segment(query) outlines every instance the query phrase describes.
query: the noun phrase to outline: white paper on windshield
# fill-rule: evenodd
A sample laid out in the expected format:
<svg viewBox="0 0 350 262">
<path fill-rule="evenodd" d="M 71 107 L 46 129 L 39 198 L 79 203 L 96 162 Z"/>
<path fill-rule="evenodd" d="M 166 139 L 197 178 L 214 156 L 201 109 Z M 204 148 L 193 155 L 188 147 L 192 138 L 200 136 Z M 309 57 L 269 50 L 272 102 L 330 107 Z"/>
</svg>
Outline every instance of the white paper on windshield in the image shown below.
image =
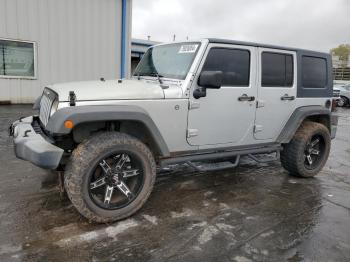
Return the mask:
<svg viewBox="0 0 350 262">
<path fill-rule="evenodd" d="M 191 44 L 187 45 L 183 45 L 181 46 L 179 52 L 177 53 L 195 53 L 198 47 L 198 44 Z"/>
</svg>

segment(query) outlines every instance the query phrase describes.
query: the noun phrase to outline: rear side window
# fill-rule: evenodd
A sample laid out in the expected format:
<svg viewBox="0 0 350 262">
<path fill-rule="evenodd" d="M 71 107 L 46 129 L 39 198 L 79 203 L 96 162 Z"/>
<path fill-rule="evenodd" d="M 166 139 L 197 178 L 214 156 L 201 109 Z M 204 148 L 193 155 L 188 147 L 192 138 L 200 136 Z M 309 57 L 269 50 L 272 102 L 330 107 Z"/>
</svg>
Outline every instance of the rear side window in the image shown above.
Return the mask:
<svg viewBox="0 0 350 262">
<path fill-rule="evenodd" d="M 262 52 L 262 78 L 261 83 L 263 87 L 291 87 L 293 84 L 293 56 L 288 54 L 284 54 L 268 52 Z"/>
<path fill-rule="evenodd" d="M 212 48 L 209 52 L 207 58 L 203 67 L 202 71 L 222 71 L 224 76 L 223 82 L 223 86 L 249 86 L 250 70 L 250 52 L 247 50 L 236 49 L 218 48 Z"/>
<path fill-rule="evenodd" d="M 326 59 L 317 57 L 306 56 L 302 56 L 302 86 L 305 88 L 325 88 L 327 85 L 327 64 Z"/>
</svg>

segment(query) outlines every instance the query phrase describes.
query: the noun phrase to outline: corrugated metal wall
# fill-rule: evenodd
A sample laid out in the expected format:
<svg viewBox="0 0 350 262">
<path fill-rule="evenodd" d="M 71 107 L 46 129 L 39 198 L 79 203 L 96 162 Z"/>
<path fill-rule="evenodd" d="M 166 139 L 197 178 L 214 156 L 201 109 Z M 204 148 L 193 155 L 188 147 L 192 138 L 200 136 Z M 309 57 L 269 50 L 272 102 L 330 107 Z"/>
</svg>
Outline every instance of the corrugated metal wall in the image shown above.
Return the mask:
<svg viewBox="0 0 350 262">
<path fill-rule="evenodd" d="M 33 41 L 37 43 L 37 80 L 15 79 L 6 79 L 0 78 L 0 101 L 8 100 L 14 103 L 31 103 L 40 94 L 43 87 L 48 84 L 71 81 L 94 80 L 104 77 L 108 79 L 114 79 L 120 77 L 121 37 L 121 0 L 0 0 L 0 38 L 6 38 Z M 127 0 L 127 10 L 126 49 L 127 72 L 129 72 L 130 62 L 131 9 L 131 0 Z"/>
</svg>

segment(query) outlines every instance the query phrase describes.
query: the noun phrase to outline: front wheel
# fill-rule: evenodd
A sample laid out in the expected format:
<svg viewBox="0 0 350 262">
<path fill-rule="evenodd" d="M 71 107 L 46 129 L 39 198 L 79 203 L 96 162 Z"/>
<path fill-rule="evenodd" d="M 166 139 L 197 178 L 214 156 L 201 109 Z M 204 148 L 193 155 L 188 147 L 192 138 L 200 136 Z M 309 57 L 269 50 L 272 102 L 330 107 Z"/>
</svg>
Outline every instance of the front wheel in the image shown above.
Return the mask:
<svg viewBox="0 0 350 262">
<path fill-rule="evenodd" d="M 87 141 L 81 144 L 75 149 L 67 166 L 65 173 L 65 188 L 70 199 L 73 204 L 80 213 L 91 221 L 100 222 L 109 222 L 119 220 L 128 217 L 140 209 L 150 195 L 155 181 L 156 173 L 156 165 L 152 154 L 148 148 L 142 142 L 135 138 L 125 134 L 114 132 L 107 132 L 98 134 L 92 137 Z"/>
<path fill-rule="evenodd" d="M 285 145 L 281 153 L 281 162 L 283 167 L 292 175 L 302 177 L 314 177 L 324 166 L 329 156 L 331 140 L 329 131 L 323 124 L 312 122 L 304 122 L 299 128 L 290 142 L 291 143 Z"/>
</svg>

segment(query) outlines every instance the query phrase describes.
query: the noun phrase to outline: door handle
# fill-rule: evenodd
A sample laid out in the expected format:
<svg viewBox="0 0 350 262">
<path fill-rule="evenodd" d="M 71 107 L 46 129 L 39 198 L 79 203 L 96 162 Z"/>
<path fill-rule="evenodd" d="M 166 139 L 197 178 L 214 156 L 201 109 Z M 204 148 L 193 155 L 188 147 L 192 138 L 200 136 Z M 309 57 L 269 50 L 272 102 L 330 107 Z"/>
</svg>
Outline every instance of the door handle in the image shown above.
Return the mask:
<svg viewBox="0 0 350 262">
<path fill-rule="evenodd" d="M 294 100 L 295 100 L 295 96 L 290 96 L 287 94 L 286 94 L 280 98 L 282 99 L 280 100 L 291 100 L 289 101 Z"/>
<path fill-rule="evenodd" d="M 253 96 L 249 96 L 246 94 L 241 95 L 243 96 L 238 97 L 238 100 L 241 101 L 254 101 L 255 99 L 255 97 Z"/>
</svg>

